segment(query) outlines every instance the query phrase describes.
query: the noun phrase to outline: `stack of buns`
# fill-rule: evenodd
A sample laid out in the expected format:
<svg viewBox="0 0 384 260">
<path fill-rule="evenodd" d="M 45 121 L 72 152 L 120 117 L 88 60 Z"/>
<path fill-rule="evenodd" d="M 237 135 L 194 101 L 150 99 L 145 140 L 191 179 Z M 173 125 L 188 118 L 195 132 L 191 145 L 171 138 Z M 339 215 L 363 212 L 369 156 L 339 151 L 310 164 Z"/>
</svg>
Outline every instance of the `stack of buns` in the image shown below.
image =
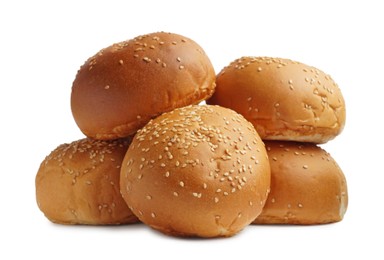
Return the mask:
<svg viewBox="0 0 384 260">
<path fill-rule="evenodd" d="M 242 57 L 232 62 L 219 73 L 216 80 L 217 85 L 214 95 L 206 102 L 230 108 L 241 114 L 253 124 L 266 145 L 271 167 L 271 190 L 265 207 L 260 215 L 254 222 L 258 224 L 316 224 L 340 221 L 343 217 L 346 210 L 348 201 L 346 181 L 343 172 L 331 156 L 316 144 L 323 144 L 336 137 L 344 128 L 346 116 L 345 103 L 341 92 L 338 86 L 329 75 L 318 69 L 299 62 L 286 59 L 266 57 Z"/>
<path fill-rule="evenodd" d="M 332 139 L 342 131 L 345 123 L 345 104 L 340 90 L 330 77 L 319 70 L 291 60 L 262 57 L 244 57 L 233 62 L 216 76 L 211 61 L 200 46 L 191 39 L 177 34 L 157 32 L 114 44 L 98 52 L 81 66 L 73 82 L 71 97 L 71 109 L 75 121 L 85 138 L 58 146 L 42 162 L 36 176 L 36 197 L 39 208 L 51 222 L 66 224 L 113 225 L 141 222 L 165 234 L 177 236 L 217 237 L 234 235 L 250 224 L 315 224 L 335 222 L 342 219 L 347 207 L 348 198 L 345 176 L 332 157 L 317 145 Z"/>
</svg>

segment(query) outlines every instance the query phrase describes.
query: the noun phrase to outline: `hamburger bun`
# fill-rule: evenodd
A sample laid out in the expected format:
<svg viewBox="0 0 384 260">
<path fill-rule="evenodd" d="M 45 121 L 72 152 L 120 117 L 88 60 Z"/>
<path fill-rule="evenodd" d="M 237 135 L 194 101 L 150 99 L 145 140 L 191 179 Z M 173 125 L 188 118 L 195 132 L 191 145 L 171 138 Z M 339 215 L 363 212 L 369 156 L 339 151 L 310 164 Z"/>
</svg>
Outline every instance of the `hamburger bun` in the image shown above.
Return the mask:
<svg viewBox="0 0 384 260">
<path fill-rule="evenodd" d="M 72 86 L 71 101 L 72 114 L 79 128 L 86 136 L 96 139 L 114 139 L 128 136 L 134 133 L 151 119 L 162 113 L 176 108 L 198 103 L 210 97 L 215 89 L 215 74 L 214 69 L 209 59 L 201 47 L 191 39 L 180 35 L 162 32 L 158 32 L 136 37 L 134 39 L 114 44 L 100 51 L 92 57 L 88 59 L 78 72 Z"/>
<path fill-rule="evenodd" d="M 265 57 L 243 57 L 232 62 L 218 74 L 216 82 L 217 86 L 214 95 L 206 103 L 213 104 L 230 108 L 241 114 L 252 123 L 263 140 L 273 140 L 294 141 L 318 143 L 324 143 L 336 137 L 343 129 L 346 117 L 345 104 L 341 91 L 331 77 L 318 69 L 298 62 L 286 59 Z"/>
<path fill-rule="evenodd" d="M 253 223 L 258 224 L 300 224 L 304 225 L 329 223 L 341 221 L 347 209 L 348 201 L 348 197 L 346 180 L 342 171 L 333 158 L 325 151 L 314 144 L 293 142 L 273 141 L 265 141 L 271 167 L 271 190 L 263 211 L 256 219 Z"/>
<path fill-rule="evenodd" d="M 269 163 L 264 145 L 253 126 L 240 115 L 232 110 L 216 106 L 199 105 L 180 108 L 164 114 L 152 120 L 136 134 L 122 164 L 120 184 L 122 194 L 129 207 L 141 221 L 149 226 L 166 234 L 177 236 L 216 237 L 234 235 L 254 220 L 260 213 L 268 195 L 270 182 L 270 170 Z"/>
<path fill-rule="evenodd" d="M 82 139 L 68 144 L 63 144 L 59 146 L 49 154 L 41 164 L 35 179 L 37 204 L 40 209 L 51 222 L 63 224 L 83 224 L 96 225 L 119 224 L 133 223 L 139 221 L 129 209 L 121 196 L 119 189 L 120 167 L 131 139 L 107 141 L 98 141 L 90 139 Z"/>
</svg>

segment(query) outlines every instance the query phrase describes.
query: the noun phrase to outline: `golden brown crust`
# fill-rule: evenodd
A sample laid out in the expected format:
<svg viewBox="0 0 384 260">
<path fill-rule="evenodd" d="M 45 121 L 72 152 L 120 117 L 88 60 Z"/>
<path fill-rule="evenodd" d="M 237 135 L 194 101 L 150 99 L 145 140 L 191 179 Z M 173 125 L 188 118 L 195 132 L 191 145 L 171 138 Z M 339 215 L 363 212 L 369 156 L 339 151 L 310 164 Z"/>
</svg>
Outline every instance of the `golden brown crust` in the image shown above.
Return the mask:
<svg viewBox="0 0 384 260">
<path fill-rule="evenodd" d="M 164 112 L 169 111 L 175 108 L 198 103 L 210 97 L 215 89 L 215 72 L 209 59 L 200 46 L 192 40 L 181 35 L 161 32 L 136 37 L 134 39 L 114 44 L 102 50 L 92 57 L 88 59 L 78 72 L 73 83 L 71 98 L 71 104 L 72 112 L 76 122 L 83 133 L 89 137 L 100 139 L 111 139 L 123 137 L 133 134 L 141 127 L 145 125 L 150 119 Z"/>
<path fill-rule="evenodd" d="M 217 106 L 200 105 L 181 108 L 162 115 L 149 122 L 146 126 L 139 130 L 126 154 L 121 171 L 121 192 L 127 203 L 140 220 L 153 228 L 170 235 L 185 236 L 213 237 L 220 236 L 231 236 L 237 233 L 254 220 L 261 211 L 269 191 L 270 177 L 269 163 L 264 145 L 253 126 L 240 115 L 231 110 Z"/>
<path fill-rule="evenodd" d="M 325 151 L 314 144 L 277 141 L 265 141 L 270 162 L 271 168 L 271 190 L 263 211 L 253 223 L 258 224 L 319 224 L 335 222 L 342 220 L 347 209 L 348 201 L 347 185 L 343 172 L 331 156 Z"/>
<path fill-rule="evenodd" d="M 82 139 L 68 144 L 63 144 L 59 146 L 49 154 L 41 164 L 36 177 L 36 197 L 39 208 L 49 220 L 56 223 L 67 224 L 86 224 L 95 225 L 122 224 L 138 222 L 138 220 L 129 209 L 121 196 L 119 188 L 120 166 L 131 139 L 124 139 L 109 141 L 97 141 L 90 139 Z"/>
<path fill-rule="evenodd" d="M 216 80 L 217 86 L 213 96 L 206 103 L 219 105 L 230 108 L 240 113 L 253 124 L 263 140 L 272 140 L 295 141 L 319 143 L 324 143 L 338 135 L 342 130 L 345 124 L 345 104 L 341 91 L 331 77 L 318 69 L 292 60 L 266 57 L 243 57 L 234 61 L 219 73 Z"/>
</svg>

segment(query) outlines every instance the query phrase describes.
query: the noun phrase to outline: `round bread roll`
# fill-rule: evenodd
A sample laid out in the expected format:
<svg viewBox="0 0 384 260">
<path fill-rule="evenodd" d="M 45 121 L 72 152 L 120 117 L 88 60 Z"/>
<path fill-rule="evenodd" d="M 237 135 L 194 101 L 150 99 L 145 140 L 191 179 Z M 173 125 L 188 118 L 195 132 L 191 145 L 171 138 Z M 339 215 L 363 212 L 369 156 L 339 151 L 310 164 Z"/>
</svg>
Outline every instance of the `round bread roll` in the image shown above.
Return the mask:
<svg viewBox="0 0 384 260">
<path fill-rule="evenodd" d="M 324 143 L 338 135 L 344 127 L 346 118 L 345 105 L 341 91 L 331 77 L 320 70 L 292 60 L 266 57 L 243 57 L 234 61 L 219 73 L 216 80 L 217 86 L 214 94 L 208 103 L 219 105 L 230 108 L 241 114 L 252 123 L 263 140 L 276 140 Z"/>
<path fill-rule="evenodd" d="M 162 115 L 154 119 L 138 132 L 129 148 L 122 164 L 120 186 L 123 197 L 131 209 L 140 220 L 151 227 L 166 234 L 177 236 L 208 237 L 232 236 L 249 224 L 259 215 L 269 192 L 270 178 L 270 169 L 264 144 L 251 124 L 245 120 L 242 116 L 231 110 L 217 106 L 200 105 L 181 108 Z"/>
<path fill-rule="evenodd" d="M 119 188 L 120 167 L 131 139 L 125 139 L 109 141 L 98 141 L 90 139 L 82 139 L 68 144 L 63 144 L 59 146 L 49 154 L 41 164 L 37 174 L 35 182 L 36 186 L 36 195 L 37 203 L 40 209 L 51 222 L 63 224 L 84 224 L 95 225 L 122 224 L 138 222 L 138 220 L 129 209 L 121 196 Z"/>
<path fill-rule="evenodd" d="M 342 171 L 332 157 L 325 151 L 314 144 L 293 142 L 273 141 L 265 141 L 271 167 L 271 190 L 263 211 L 256 219 L 253 223 L 258 224 L 300 224 L 304 225 L 337 222 L 342 220 L 347 209 L 348 199 L 346 179 Z"/>
<path fill-rule="evenodd" d="M 176 108 L 198 103 L 210 97 L 215 89 L 215 71 L 209 59 L 201 47 L 194 41 L 181 35 L 161 32 L 137 37 L 131 40 L 117 43 L 99 51 L 96 55 L 88 59 L 78 72 L 72 86 L 71 101 L 71 107 L 74 118 L 81 131 L 87 136 L 96 139 L 114 139 L 128 136 L 134 133 L 151 119 L 162 113 Z"/>
</svg>

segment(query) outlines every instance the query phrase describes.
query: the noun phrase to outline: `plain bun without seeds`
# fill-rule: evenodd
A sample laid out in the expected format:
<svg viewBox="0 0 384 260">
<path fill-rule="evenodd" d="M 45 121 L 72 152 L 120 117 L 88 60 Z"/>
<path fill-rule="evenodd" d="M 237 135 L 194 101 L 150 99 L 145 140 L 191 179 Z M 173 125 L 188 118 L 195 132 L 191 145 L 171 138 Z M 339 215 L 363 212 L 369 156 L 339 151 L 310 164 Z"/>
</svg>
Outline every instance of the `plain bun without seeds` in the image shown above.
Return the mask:
<svg viewBox="0 0 384 260">
<path fill-rule="evenodd" d="M 62 144 L 55 149 L 44 159 L 39 168 L 35 179 L 37 204 L 40 209 L 49 220 L 55 223 L 66 224 L 110 225 L 133 223 L 138 221 L 126 204 L 120 193 L 119 183 L 121 163 L 127 150 L 131 140 L 129 138 L 110 141 L 99 141 L 86 138 L 67 144 Z"/>
<path fill-rule="evenodd" d="M 232 62 L 217 75 L 215 93 L 206 103 L 230 108 L 241 114 L 254 125 L 261 138 L 265 140 L 299 141 L 303 142 L 324 143 L 336 137 L 343 129 L 346 117 L 345 104 L 342 93 L 337 85 L 330 76 L 318 69 L 289 59 L 265 57 L 243 57 Z"/>
<path fill-rule="evenodd" d="M 180 236 L 214 237 L 231 236 L 237 233 L 254 220 L 260 213 L 267 197 L 270 185 L 270 168 L 264 144 L 251 124 L 239 114 L 229 109 L 217 106 L 200 105 L 175 109 L 152 120 L 136 134 L 129 148 L 122 164 L 120 184 L 122 194 L 129 207 L 142 222 L 166 234 Z"/>
<path fill-rule="evenodd" d="M 139 36 L 133 39 L 114 44 L 101 50 L 92 57 L 88 59 L 78 72 L 72 86 L 71 101 L 72 114 L 79 128 L 86 136 L 96 139 L 114 139 L 129 136 L 145 125 L 150 119 L 175 108 L 198 103 L 212 96 L 215 86 L 215 72 L 210 60 L 201 47 L 194 41 L 181 35 L 161 32 Z"/>
<path fill-rule="evenodd" d="M 303 225 L 316 224 L 321 224 L 337 222 L 342 220 L 347 209 L 348 203 L 348 196 L 346 179 L 342 171 L 336 162 L 329 153 L 314 144 L 306 143 L 275 141 L 264 141 L 266 146 L 271 168 L 271 190 L 262 212 L 253 223 L 256 224 L 299 224 Z"/>
</svg>

